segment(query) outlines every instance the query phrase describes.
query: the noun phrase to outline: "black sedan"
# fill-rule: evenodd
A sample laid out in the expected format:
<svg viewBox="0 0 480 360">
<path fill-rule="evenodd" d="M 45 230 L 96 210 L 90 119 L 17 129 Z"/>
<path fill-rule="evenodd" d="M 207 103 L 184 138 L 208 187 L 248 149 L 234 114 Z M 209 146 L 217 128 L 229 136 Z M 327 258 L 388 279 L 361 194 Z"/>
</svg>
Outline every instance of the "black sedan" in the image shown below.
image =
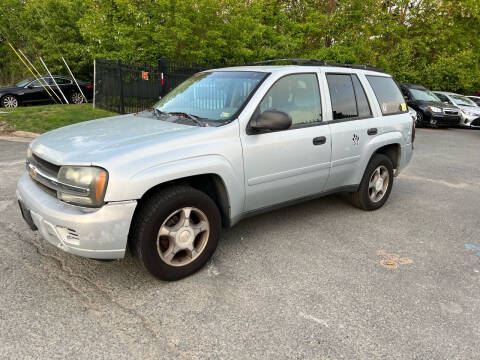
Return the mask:
<svg viewBox="0 0 480 360">
<path fill-rule="evenodd" d="M 53 79 L 49 76 L 43 76 L 37 80 L 33 78 L 25 79 L 10 87 L 0 87 L 0 106 L 7 108 L 15 108 L 21 105 L 47 103 L 66 103 L 61 93 L 62 91 L 69 103 L 77 104 L 85 101 L 73 79 L 62 76 L 53 75 Z M 77 80 L 78 84 L 88 101 L 92 99 L 93 95 L 93 87 L 91 83 Z M 59 92 L 58 86 L 62 90 Z"/>
</svg>

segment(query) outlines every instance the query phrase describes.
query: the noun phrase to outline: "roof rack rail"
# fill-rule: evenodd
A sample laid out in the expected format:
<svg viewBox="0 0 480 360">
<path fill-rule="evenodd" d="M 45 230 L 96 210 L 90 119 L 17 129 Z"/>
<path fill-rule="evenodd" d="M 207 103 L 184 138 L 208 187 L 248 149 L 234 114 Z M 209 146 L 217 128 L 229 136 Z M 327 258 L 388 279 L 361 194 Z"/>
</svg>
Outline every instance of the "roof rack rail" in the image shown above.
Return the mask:
<svg viewBox="0 0 480 360">
<path fill-rule="evenodd" d="M 274 59 L 255 62 L 247 64 L 247 66 L 251 66 L 281 62 L 289 62 L 295 65 L 310 66 L 322 66 L 343 67 L 347 68 L 369 70 L 379 72 L 384 72 L 384 70 L 380 68 L 374 66 L 368 65 L 350 64 L 336 63 L 330 63 L 320 59 L 314 59 L 292 58 L 286 58 L 282 59 Z"/>
</svg>

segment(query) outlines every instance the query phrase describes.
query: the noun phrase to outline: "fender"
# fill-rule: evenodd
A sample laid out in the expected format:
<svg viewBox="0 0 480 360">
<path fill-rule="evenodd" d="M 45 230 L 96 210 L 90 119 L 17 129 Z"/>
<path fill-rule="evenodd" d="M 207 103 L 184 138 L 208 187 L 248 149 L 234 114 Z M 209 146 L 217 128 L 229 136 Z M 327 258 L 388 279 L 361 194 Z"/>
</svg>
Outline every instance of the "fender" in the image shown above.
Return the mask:
<svg viewBox="0 0 480 360">
<path fill-rule="evenodd" d="M 115 201 L 118 199 L 139 199 L 150 189 L 160 184 L 170 181 L 198 175 L 210 174 L 214 174 L 220 177 L 224 183 L 229 201 L 230 213 L 231 218 L 237 216 L 243 211 L 245 198 L 245 192 L 242 181 L 235 172 L 233 167 L 229 161 L 224 157 L 220 155 L 201 155 L 174 161 L 161 163 L 137 172 L 120 183 L 118 180 L 107 190 L 106 201 Z"/>
<path fill-rule="evenodd" d="M 358 185 L 361 181 L 365 170 L 373 154 L 380 148 L 387 145 L 396 144 L 400 146 L 400 152 L 402 147 L 405 143 L 405 138 L 401 131 L 392 131 L 394 132 L 389 132 L 378 135 L 369 142 L 368 146 L 364 147 L 364 151 L 361 155 L 360 163 L 354 176 L 354 183 Z M 399 154 L 399 159 L 401 158 L 401 154 Z"/>
</svg>

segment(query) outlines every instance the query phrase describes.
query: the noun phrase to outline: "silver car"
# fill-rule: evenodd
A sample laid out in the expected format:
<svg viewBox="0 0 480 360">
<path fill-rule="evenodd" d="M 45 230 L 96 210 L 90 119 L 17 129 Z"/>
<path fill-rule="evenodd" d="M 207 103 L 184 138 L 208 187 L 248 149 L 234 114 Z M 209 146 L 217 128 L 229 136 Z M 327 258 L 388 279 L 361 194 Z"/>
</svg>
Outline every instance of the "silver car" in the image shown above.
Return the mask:
<svg viewBox="0 0 480 360">
<path fill-rule="evenodd" d="M 461 113 L 461 119 L 459 125 L 465 127 L 476 128 L 480 128 L 480 107 L 473 101 L 467 97 L 462 95 L 449 92 L 434 91 L 435 95 L 440 98 L 443 102 L 454 105 L 460 109 Z"/>
<path fill-rule="evenodd" d="M 152 274 L 163 280 L 176 280 L 192 274 L 203 266 L 215 251 L 222 227 L 229 227 L 246 217 L 282 206 L 336 192 L 347 192 L 354 205 L 365 210 L 377 210 L 385 204 L 393 187 L 393 180 L 411 159 L 415 132 L 412 119 L 398 87 L 391 76 L 372 68 L 357 66 L 332 66 L 322 62 L 302 65 L 276 66 L 245 66 L 204 71 L 193 76 L 161 99 L 151 111 L 84 122 L 51 131 L 36 138 L 28 148 L 26 173 L 18 181 L 17 196 L 23 217 L 33 230 L 38 230 L 44 239 L 66 252 L 95 259 L 122 259 L 128 246 Z"/>
<path fill-rule="evenodd" d="M 480 96 L 465 96 L 474 102 L 478 105 L 480 106 Z"/>
</svg>

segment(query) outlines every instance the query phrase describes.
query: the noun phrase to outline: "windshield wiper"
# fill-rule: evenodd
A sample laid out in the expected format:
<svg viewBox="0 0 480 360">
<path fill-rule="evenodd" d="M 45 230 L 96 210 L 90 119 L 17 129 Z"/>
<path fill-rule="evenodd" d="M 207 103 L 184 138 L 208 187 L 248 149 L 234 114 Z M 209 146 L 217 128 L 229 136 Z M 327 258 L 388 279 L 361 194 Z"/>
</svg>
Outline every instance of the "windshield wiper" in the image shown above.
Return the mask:
<svg viewBox="0 0 480 360">
<path fill-rule="evenodd" d="M 160 110 L 156 108 L 153 108 L 153 113 L 157 118 L 163 115 L 167 115 L 167 113 L 163 112 Z"/>
<path fill-rule="evenodd" d="M 173 115 L 185 117 L 189 119 L 193 122 L 199 126 L 203 127 L 204 125 L 205 124 L 198 119 L 200 118 L 194 115 L 182 112 L 170 112 L 166 114 L 169 115 Z"/>
</svg>

